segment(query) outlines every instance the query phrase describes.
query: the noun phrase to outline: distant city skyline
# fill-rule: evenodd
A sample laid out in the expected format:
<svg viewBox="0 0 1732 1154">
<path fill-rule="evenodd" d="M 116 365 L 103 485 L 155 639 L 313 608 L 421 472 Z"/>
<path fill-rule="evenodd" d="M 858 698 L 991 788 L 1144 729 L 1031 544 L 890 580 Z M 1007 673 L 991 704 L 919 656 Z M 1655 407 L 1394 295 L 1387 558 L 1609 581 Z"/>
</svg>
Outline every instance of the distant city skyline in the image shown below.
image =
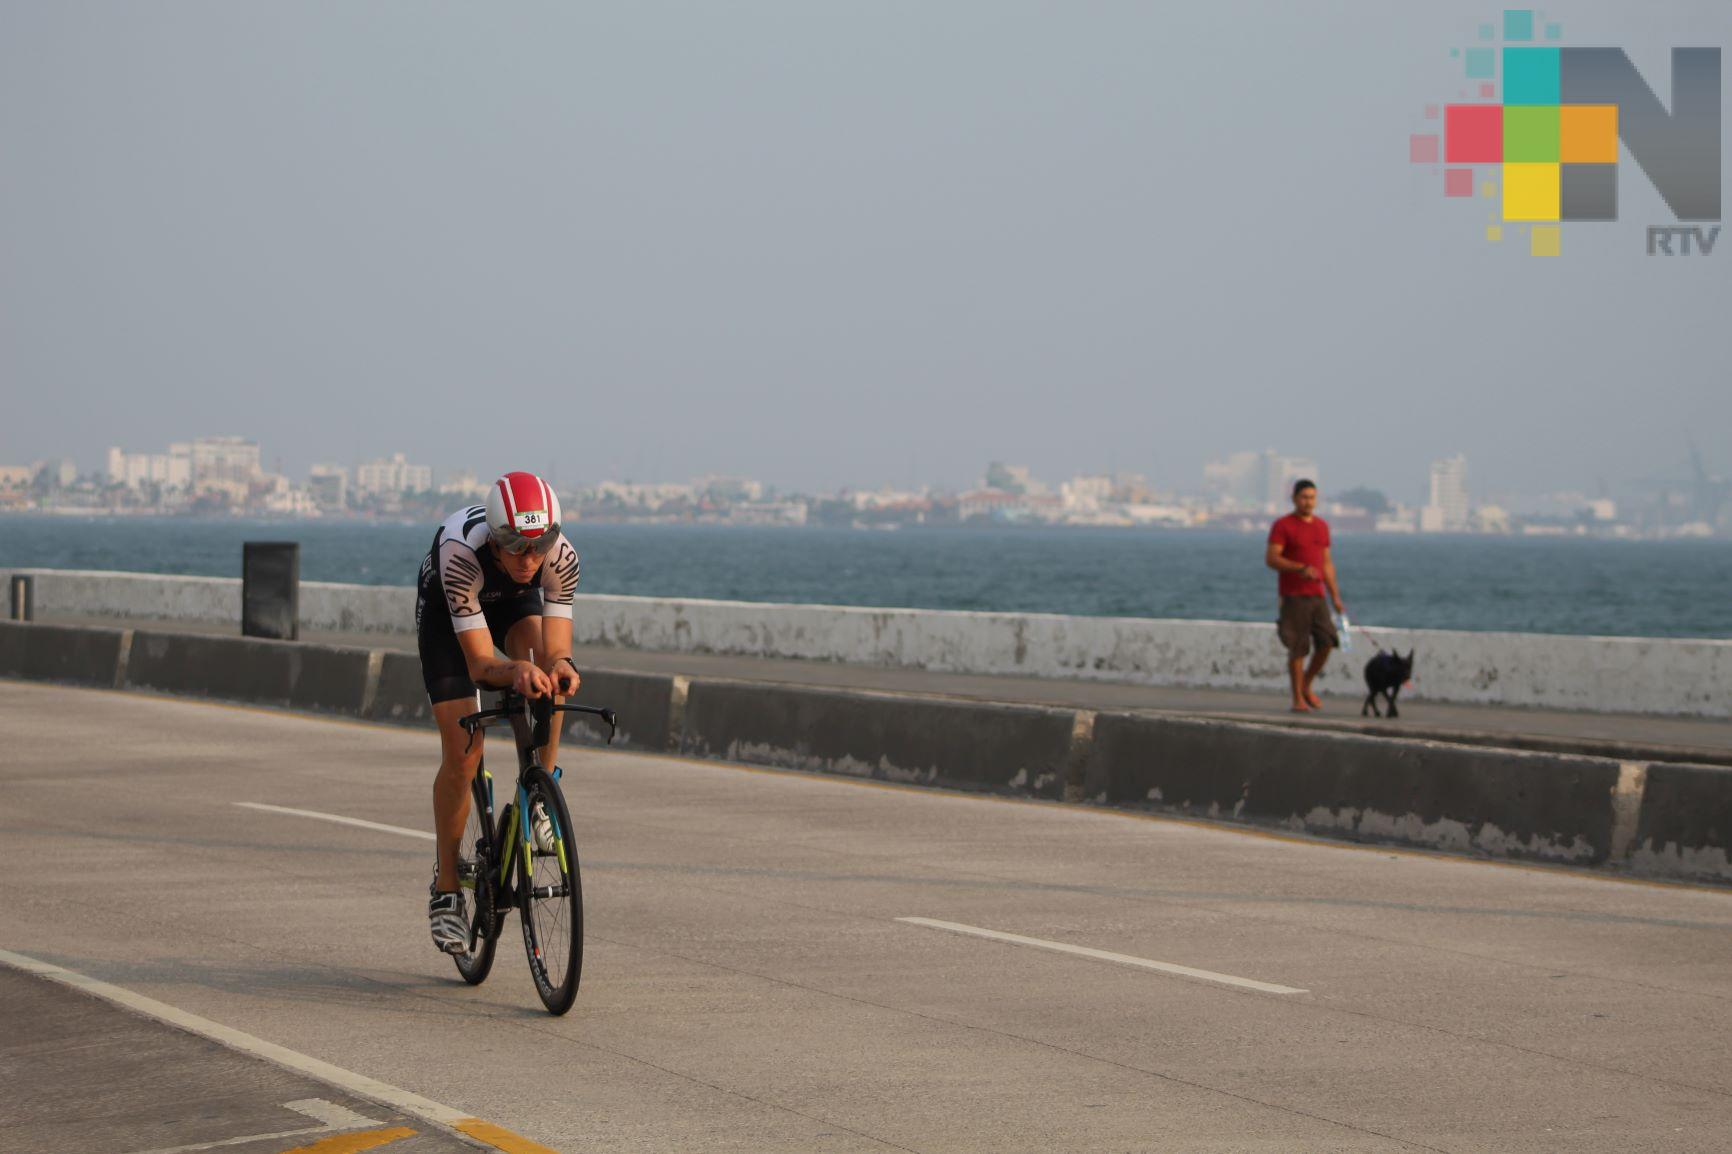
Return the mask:
<svg viewBox="0 0 1732 1154">
<path fill-rule="evenodd" d="M 1463 237 L 1462 203 L 1408 153 L 1426 106 L 1454 96 L 1463 66 L 1448 55 L 1498 9 L 1474 3 L 1053 6 L 1021 0 L 955 0 L 939 5 L 424 6 L 383 0 L 366 5 L 9 4 L 0 43 L 0 343 L 0 462 L 68 452 L 94 470 L 109 445 L 145 452 L 192 434 L 261 435 L 268 468 L 408 456 L 481 473 L 533 467 L 567 482 L 745 473 L 791 488 L 971 483 L 984 460 L 1011 459 L 1046 477 L 1121 470 L 1176 489 L 1227 453 L 1270 450 L 1319 462 L 1330 486 L 1377 485 L 1410 502 L 1425 497 L 1428 462 L 1465 453 L 1479 492 L 1541 493 L 1687 472 L 1687 433 L 1719 474 L 1732 472 L 1732 389 L 1710 335 L 1732 309 L 1731 245 L 1692 260 L 1648 258 L 1639 226 L 1673 218 L 1635 164 L 1621 164 L 1617 227 L 1582 229 L 1555 261 Z M 1570 36 L 1622 46 L 1665 100 L 1671 46 L 1725 40 L 1723 2 L 1574 0 Z"/>
<path fill-rule="evenodd" d="M 1323 488 L 1322 510 L 1345 528 L 1400 533 L 1520 533 L 1586 531 L 1617 536 L 1732 535 L 1732 481 L 1711 474 L 1694 455 L 1692 477 L 1616 493 L 1611 487 L 1523 496 L 1474 490 L 1468 459 L 1459 453 L 1430 462 L 1424 500 L 1412 503 L 1397 486 L 1360 483 L 1332 489 L 1326 472 L 1314 458 L 1241 450 L 1207 463 L 1197 484 L 1162 487 L 1141 473 L 1090 471 L 1059 478 L 1041 477 L 1029 465 L 993 459 L 968 485 L 851 486 L 823 489 L 783 486 L 739 473 L 641 481 L 628 478 L 556 483 L 574 519 L 693 520 L 734 524 L 956 524 L 974 521 L 1134 527 L 1258 529 L 1269 515 L 1285 511 L 1300 480 Z M 259 440 L 231 434 L 174 441 L 158 452 L 132 452 L 110 445 L 100 471 L 81 471 L 71 458 L 55 457 L 18 464 L 0 461 L 0 509 L 72 514 L 98 512 L 311 517 L 430 516 L 454 503 L 479 500 L 492 476 L 411 459 L 405 451 L 351 464 L 319 461 L 297 477 L 267 465 Z"/>
<path fill-rule="evenodd" d="M 574 488 L 612 482 L 643 484 L 681 483 L 700 476 L 750 476 L 781 491 L 822 492 L 892 488 L 937 489 L 956 493 L 978 485 L 989 461 L 970 462 L 951 473 L 962 479 L 951 481 L 935 477 L 871 477 L 824 486 L 804 486 L 773 476 L 755 476 L 750 469 L 686 470 L 667 475 L 577 475 L 569 460 L 549 466 L 531 461 L 507 462 L 492 470 L 455 462 L 442 462 L 400 445 L 348 460 L 330 456 L 307 459 L 280 453 L 264 438 L 239 436 L 258 443 L 260 467 L 275 472 L 278 460 L 290 477 L 306 478 L 323 466 L 336 465 L 350 470 L 404 456 L 411 465 L 427 467 L 435 484 L 458 474 L 496 475 L 517 467 L 555 475 L 560 485 Z M 1027 469 L 1034 477 L 1053 483 L 1080 476 L 1141 475 L 1154 488 L 1177 494 L 1204 495 L 1221 491 L 1211 481 L 1212 472 L 1238 458 L 1269 458 L 1280 462 L 1280 475 L 1260 481 L 1268 495 L 1300 476 L 1310 476 L 1328 496 L 1363 487 L 1380 490 L 1391 499 L 1418 507 L 1431 503 L 1434 483 L 1433 462 L 1466 455 L 1453 450 L 1407 462 L 1402 475 L 1391 477 L 1342 475 L 1339 465 L 1311 456 L 1300 457 L 1271 448 L 1242 447 L 1204 454 L 1195 475 L 1168 480 L 1152 469 L 1105 465 L 1098 463 L 1046 471 L 1008 453 L 998 457 Z M 1681 439 L 1676 459 L 1648 468 L 1637 467 L 1619 481 L 1606 474 L 1558 479 L 1556 483 L 1528 490 L 1496 484 L 1497 469 L 1475 457 L 1473 464 L 1475 497 L 1540 499 L 1556 494 L 1600 495 L 1601 486 L 1620 489 L 1647 482 L 1688 483 L 1691 479 L 1691 439 Z M 110 445 L 88 456 L 65 451 L 38 453 L 32 460 L 50 460 L 69 456 L 83 473 L 104 473 L 112 448 L 129 455 L 164 454 L 168 445 L 136 447 Z M 1705 467 L 1713 476 L 1732 476 L 1732 460 L 1723 464 L 1704 454 Z M 216 441 L 237 436 L 228 433 L 198 438 L 182 435 L 169 442 Z M 0 458 L 0 464 L 25 464 Z"/>
</svg>

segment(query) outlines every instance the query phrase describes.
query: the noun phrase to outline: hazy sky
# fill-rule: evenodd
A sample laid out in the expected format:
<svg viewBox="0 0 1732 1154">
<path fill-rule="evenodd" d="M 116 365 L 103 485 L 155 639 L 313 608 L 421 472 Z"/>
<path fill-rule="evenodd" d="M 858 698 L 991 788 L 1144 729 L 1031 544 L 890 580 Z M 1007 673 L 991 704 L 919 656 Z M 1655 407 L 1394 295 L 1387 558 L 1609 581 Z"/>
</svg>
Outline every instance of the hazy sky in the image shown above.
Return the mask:
<svg viewBox="0 0 1732 1154">
<path fill-rule="evenodd" d="M 1426 103 L 1455 99 L 1466 84 L 1450 55 L 1502 8 L 1468 3 L 1030 4 L 1004 0 L 830 3 L 80 3 L 0 0 L 0 463 L 66 453 L 95 468 L 109 443 L 143 451 L 200 433 L 246 433 L 290 471 L 401 450 L 438 468 L 552 468 L 562 482 L 734 472 L 792 486 L 973 481 L 990 457 L 1026 463 L 1049 479 L 1109 467 L 1193 485 L 1205 460 L 1244 447 L 1316 456 L 1327 484 L 1375 483 L 1414 498 L 1432 457 L 1465 451 L 1474 490 L 1571 488 L 1681 470 L 1688 433 L 1719 470 L 1732 472 L 1732 400 L 1724 337 L 1732 307 L 1732 242 L 1694 261 L 1646 257 L 1642 226 L 1672 219 L 1625 152 L 1617 224 L 1565 226 L 1561 258 L 1533 259 L 1520 232 L 1493 246 L 1482 232 L 1496 201 L 1445 200 L 1439 172 L 1406 163 Z M 1727 3 L 1579 3 L 1556 9 L 1567 43 L 1621 45 L 1669 103 L 1669 46 L 1732 43 Z"/>
</svg>

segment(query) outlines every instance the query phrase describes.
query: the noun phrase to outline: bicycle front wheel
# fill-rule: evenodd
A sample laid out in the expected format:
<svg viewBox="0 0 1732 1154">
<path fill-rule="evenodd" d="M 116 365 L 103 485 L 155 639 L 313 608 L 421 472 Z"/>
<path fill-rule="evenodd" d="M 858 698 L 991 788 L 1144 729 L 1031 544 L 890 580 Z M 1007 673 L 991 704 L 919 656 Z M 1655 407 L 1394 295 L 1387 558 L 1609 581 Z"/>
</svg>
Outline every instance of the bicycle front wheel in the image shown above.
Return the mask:
<svg viewBox="0 0 1732 1154">
<path fill-rule="evenodd" d="M 493 963 L 502 919 L 494 909 L 496 856 L 487 820 L 490 786 L 484 769 L 478 769 L 472 782 L 469 812 L 458 854 L 457 870 L 461 887 L 466 897 L 470 919 L 470 949 L 465 953 L 452 955 L 459 973 L 470 985 L 478 985 L 486 979 Z"/>
<path fill-rule="evenodd" d="M 539 766 L 528 771 L 523 780 L 530 829 L 529 844 L 518 860 L 518 895 L 525 946 L 531 972 L 541 1000 L 552 1014 L 566 1014 L 575 1000 L 581 976 L 583 933 L 582 899 L 578 858 L 571 820 L 559 784 Z"/>
</svg>

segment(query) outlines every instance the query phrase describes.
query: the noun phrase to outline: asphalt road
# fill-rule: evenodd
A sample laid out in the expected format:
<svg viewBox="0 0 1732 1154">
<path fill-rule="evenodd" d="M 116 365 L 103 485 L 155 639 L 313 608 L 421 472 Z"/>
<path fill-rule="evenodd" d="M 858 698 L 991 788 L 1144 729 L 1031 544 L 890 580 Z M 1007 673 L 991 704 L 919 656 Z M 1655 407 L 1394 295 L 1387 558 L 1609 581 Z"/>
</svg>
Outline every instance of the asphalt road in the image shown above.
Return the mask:
<svg viewBox="0 0 1732 1154">
<path fill-rule="evenodd" d="M 1732 1128 L 1732 894 L 1323 843 L 1059 805 L 1003 801 L 641 755 L 583 752 L 568 760 L 566 779 L 583 852 L 589 935 L 583 989 L 570 1016 L 552 1020 L 540 1008 L 510 937 L 488 984 L 471 990 L 427 941 L 424 908 L 433 734 L 232 707 L 6 681 L 0 702 L 0 846 L 11 866 L 0 948 L 71 969 L 491 1121 L 561 1150 L 922 1151 L 1725 1151 Z M 57 1105 L 72 1126 L 100 1107 L 88 1082 L 137 1079 L 111 1047 L 91 1046 L 84 1076 L 63 1078 Z M 3 987 L 7 1022 L 58 1010 L 13 982 Z M 43 1090 L 0 1079 L 0 1126 Z M 244 801 L 402 826 L 404 834 L 244 806 Z M 3 1029 L 0 1060 L 18 1069 L 28 1031 Z M 163 1109 L 163 1093 L 134 1095 L 141 1113 Z"/>
</svg>

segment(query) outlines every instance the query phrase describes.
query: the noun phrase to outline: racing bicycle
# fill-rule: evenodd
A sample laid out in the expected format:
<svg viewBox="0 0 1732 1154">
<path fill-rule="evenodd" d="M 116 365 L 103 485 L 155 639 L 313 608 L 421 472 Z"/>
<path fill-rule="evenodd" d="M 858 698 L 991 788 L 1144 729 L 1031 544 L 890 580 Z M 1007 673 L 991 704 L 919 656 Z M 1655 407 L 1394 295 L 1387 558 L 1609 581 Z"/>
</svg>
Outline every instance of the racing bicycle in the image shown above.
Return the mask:
<svg viewBox="0 0 1732 1154">
<path fill-rule="evenodd" d="M 471 894 L 469 949 L 453 957 L 463 979 L 475 986 L 488 977 L 507 916 L 514 907 L 518 910 L 527 958 L 538 994 L 549 1012 L 559 1016 L 571 1009 L 580 983 L 583 939 L 583 913 L 579 864 L 571 819 L 560 785 L 561 769 L 541 766 L 539 750 L 548 740 L 554 712 L 594 715 L 607 725 L 609 745 L 617 732 L 617 718 L 611 709 L 554 702 L 551 697 L 531 699 L 503 690 L 493 707 L 460 719 L 472 746 L 476 733 L 503 720 L 510 724 L 515 740 L 519 768 L 513 797 L 495 814 L 493 780 L 483 757 L 472 782 L 471 804 L 457 860 L 459 884 Z"/>
</svg>

